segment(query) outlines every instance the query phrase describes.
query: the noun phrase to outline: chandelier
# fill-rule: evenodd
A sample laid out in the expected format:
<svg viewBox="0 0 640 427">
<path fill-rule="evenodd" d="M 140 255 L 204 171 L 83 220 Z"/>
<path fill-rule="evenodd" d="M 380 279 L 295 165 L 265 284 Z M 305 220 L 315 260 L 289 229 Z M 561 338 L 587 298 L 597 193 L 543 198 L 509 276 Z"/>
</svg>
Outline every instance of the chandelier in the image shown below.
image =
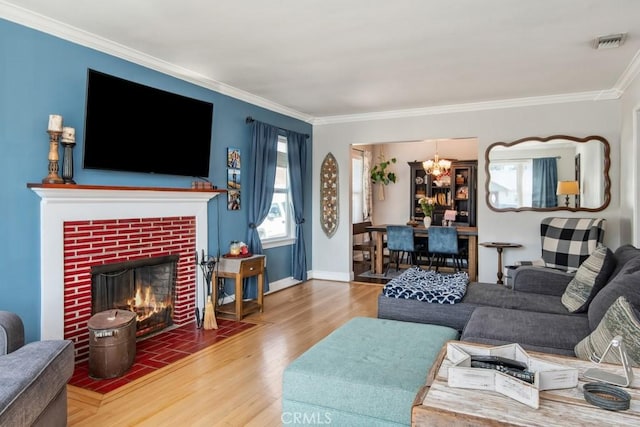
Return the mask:
<svg viewBox="0 0 640 427">
<path fill-rule="evenodd" d="M 452 162 L 444 159 L 440 159 L 438 155 L 438 141 L 436 141 L 436 152 L 432 160 L 428 160 L 423 162 L 423 168 L 427 174 L 430 174 L 436 177 L 449 170 L 451 167 Z"/>
</svg>

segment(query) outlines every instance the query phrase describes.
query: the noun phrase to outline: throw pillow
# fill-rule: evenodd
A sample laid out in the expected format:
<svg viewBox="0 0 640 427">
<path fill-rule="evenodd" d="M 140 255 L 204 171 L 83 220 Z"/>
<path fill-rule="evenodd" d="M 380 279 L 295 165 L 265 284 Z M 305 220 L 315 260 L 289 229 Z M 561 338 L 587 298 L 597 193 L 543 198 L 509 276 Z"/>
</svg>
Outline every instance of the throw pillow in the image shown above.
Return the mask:
<svg viewBox="0 0 640 427">
<path fill-rule="evenodd" d="M 638 318 L 638 311 L 628 302 L 624 296 L 620 296 L 611 306 L 607 311 L 597 328 L 575 346 L 574 351 L 577 357 L 584 360 L 590 360 L 591 356 L 601 357 L 612 339 L 617 335 L 621 335 L 623 339 L 630 362 L 634 367 L 640 366 L 640 343 L 637 339 L 640 334 L 640 321 Z M 618 351 L 609 351 L 602 362 L 608 363 L 621 364 Z"/>
<path fill-rule="evenodd" d="M 607 282 L 616 265 L 615 259 L 611 250 L 604 246 L 600 246 L 582 263 L 576 272 L 574 278 L 569 282 L 561 300 L 563 305 L 571 312 L 584 312 L 593 298 L 602 288 Z"/>
<path fill-rule="evenodd" d="M 589 329 L 594 331 L 601 321 L 609 307 L 616 301 L 618 297 L 623 296 L 635 307 L 640 307 L 640 257 L 636 257 L 627 262 L 618 274 L 608 282 L 606 286 L 597 294 L 589 305 L 588 311 Z"/>
</svg>

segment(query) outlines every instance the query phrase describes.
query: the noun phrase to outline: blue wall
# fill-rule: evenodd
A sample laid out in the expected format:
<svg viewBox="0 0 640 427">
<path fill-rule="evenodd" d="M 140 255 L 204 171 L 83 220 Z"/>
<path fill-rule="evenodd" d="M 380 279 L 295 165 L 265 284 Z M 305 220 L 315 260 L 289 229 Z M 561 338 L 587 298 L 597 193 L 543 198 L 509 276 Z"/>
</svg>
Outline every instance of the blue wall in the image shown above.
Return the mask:
<svg viewBox="0 0 640 427">
<path fill-rule="evenodd" d="M 40 339 L 40 237 L 39 197 L 26 187 L 26 183 L 39 183 L 47 174 L 48 136 L 46 132 L 49 114 L 61 114 L 65 125 L 75 127 L 77 144 L 74 153 L 74 179 L 78 184 L 170 187 L 189 188 L 192 178 L 89 170 L 82 169 L 82 153 L 87 69 L 90 68 L 157 88 L 214 103 L 214 110 L 210 180 L 221 189 L 226 187 L 226 147 L 239 147 L 245 157 L 248 153 L 252 128 L 245 123 L 246 116 L 301 133 L 312 133 L 311 124 L 270 111 L 91 49 L 0 19 L 0 165 L 2 180 L 0 188 L 0 309 L 14 311 L 24 319 L 27 342 Z M 247 240 L 247 210 L 231 211 L 226 210 L 226 197 L 216 197 L 209 204 L 209 253 L 217 253 L 219 241 L 221 253 L 225 253 L 231 240 Z M 290 247 L 267 250 L 269 279 L 273 281 L 291 276 Z M 311 254 L 311 146 L 309 146 L 305 190 L 305 229 L 308 266 L 312 265 Z M 159 149 L 172 150 L 180 149 L 179 141 L 159 141 Z M 114 131 L 114 149 L 126 149 L 119 145 Z M 246 176 L 246 162 L 241 173 Z M 243 187 L 243 194 L 249 194 L 248 189 Z M 117 124 L 117 108 L 113 116 Z"/>
</svg>

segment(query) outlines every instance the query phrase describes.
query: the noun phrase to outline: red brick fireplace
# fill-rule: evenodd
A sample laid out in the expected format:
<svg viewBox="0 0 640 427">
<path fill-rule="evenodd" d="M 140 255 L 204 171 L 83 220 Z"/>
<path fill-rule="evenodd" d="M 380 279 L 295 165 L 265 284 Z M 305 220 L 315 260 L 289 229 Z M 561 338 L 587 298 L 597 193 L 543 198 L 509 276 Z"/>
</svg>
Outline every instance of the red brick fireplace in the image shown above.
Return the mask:
<svg viewBox="0 0 640 427">
<path fill-rule="evenodd" d="M 69 221 L 64 223 L 64 338 L 73 340 L 76 348 L 76 359 L 81 360 L 88 356 L 89 336 L 87 323 L 92 314 L 91 305 L 91 270 L 92 266 L 171 255 L 178 255 L 173 323 L 178 326 L 194 320 L 196 275 L 195 260 L 194 256 L 196 249 L 196 224 L 195 217 L 163 217 L 159 218 L 142 218 L 99 220 Z"/>
<path fill-rule="evenodd" d="M 220 192 L 215 190 L 167 189 L 32 184 L 28 186 L 41 197 L 41 339 L 70 339 L 74 341 L 77 361 L 88 357 L 88 337 L 87 322 L 91 316 L 91 266 L 168 255 L 177 255 L 175 306 L 173 317 L 174 325 L 180 325 L 194 321 L 195 306 L 204 307 L 204 296 L 199 285 L 202 273 L 195 268 L 195 250 L 207 251 L 208 231 L 208 202 Z"/>
</svg>

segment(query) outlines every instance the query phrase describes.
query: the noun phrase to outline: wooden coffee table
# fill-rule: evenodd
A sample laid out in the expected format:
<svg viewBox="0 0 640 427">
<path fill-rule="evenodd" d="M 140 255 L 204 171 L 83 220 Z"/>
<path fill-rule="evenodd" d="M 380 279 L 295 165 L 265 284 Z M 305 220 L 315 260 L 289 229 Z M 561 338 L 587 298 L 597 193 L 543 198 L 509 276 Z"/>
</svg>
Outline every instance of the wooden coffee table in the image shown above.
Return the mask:
<svg viewBox="0 0 640 427">
<path fill-rule="evenodd" d="M 553 426 L 620 425 L 640 425 L 640 369 L 634 369 L 635 378 L 631 388 L 624 388 L 632 397 L 630 410 L 615 412 L 609 411 L 593 406 L 586 402 L 583 396 L 582 386 L 587 382 L 582 375 L 585 369 L 594 367 L 594 363 L 583 361 L 575 358 L 534 352 L 527 352 L 530 356 L 578 369 L 580 373 L 578 387 L 569 389 L 540 391 L 540 408 L 535 409 L 495 392 L 479 390 L 452 388 L 447 385 L 447 369 L 450 364 L 446 357 L 446 344 L 431 370 L 427 383 L 417 395 L 412 412 L 412 426 L 452 426 L 505 425 L 532 426 L 536 425 Z M 600 364 L 599 368 L 622 374 L 621 366 Z"/>
</svg>

